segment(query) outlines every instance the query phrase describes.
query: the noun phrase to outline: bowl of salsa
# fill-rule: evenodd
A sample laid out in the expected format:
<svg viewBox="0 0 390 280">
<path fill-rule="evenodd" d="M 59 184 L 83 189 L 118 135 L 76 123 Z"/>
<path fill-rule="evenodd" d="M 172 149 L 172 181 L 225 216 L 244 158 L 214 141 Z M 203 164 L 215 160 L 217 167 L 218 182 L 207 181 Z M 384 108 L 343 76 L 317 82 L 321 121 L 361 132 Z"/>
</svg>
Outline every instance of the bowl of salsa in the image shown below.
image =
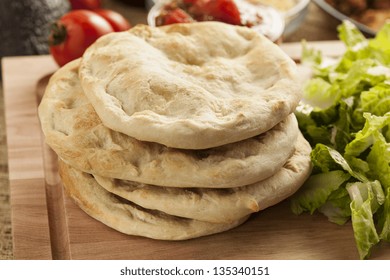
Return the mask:
<svg viewBox="0 0 390 280">
<path fill-rule="evenodd" d="M 148 24 L 152 26 L 160 26 L 178 23 L 187 23 L 203 21 L 217 21 L 229 24 L 243 26 L 254 29 L 274 42 L 279 42 L 284 31 L 285 25 L 283 16 L 278 10 L 271 6 L 252 2 L 249 0 L 162 0 L 157 2 L 150 10 L 148 16 Z"/>
</svg>

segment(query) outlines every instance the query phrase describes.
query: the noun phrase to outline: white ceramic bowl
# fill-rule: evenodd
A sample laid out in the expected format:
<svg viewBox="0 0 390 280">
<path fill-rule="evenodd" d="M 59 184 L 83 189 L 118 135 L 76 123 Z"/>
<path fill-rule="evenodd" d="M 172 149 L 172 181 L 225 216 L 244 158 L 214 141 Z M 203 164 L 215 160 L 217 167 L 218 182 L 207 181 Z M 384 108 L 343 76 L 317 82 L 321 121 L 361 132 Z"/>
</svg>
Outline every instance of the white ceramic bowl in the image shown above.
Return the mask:
<svg viewBox="0 0 390 280">
<path fill-rule="evenodd" d="M 284 13 L 285 22 L 285 26 L 286 24 L 283 36 L 287 36 L 291 34 L 297 30 L 300 26 L 304 20 L 306 16 L 308 11 L 308 7 L 310 3 L 310 0 L 296 0 L 296 5 Z"/>
</svg>

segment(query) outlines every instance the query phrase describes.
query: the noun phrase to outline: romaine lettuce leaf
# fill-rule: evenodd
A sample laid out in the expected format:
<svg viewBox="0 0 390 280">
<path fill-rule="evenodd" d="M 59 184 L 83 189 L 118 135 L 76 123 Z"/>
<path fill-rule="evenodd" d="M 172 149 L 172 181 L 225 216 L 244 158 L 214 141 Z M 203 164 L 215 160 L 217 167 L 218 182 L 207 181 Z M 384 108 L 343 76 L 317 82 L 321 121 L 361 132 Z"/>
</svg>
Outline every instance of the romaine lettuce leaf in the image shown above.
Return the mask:
<svg viewBox="0 0 390 280">
<path fill-rule="evenodd" d="M 373 146 L 372 144 L 371 150 L 367 157 L 367 162 L 371 171 L 369 173 L 372 178 L 378 178 L 382 185 L 384 189 L 386 196 L 384 203 L 383 211 L 378 214 L 378 226 L 380 229 L 380 239 L 390 242 L 390 144 L 383 135 L 377 132 L 375 136 Z"/>
<path fill-rule="evenodd" d="M 354 139 L 346 146 L 345 151 L 345 155 L 350 156 L 359 156 L 370 147 L 372 146 L 375 140 L 379 140 L 383 138 L 382 129 L 383 129 L 390 125 L 390 111 L 383 116 L 376 116 L 369 113 L 363 113 L 363 116 L 366 120 L 364 127 L 356 134 Z M 386 139 L 381 140 L 386 142 Z"/>
<path fill-rule="evenodd" d="M 305 211 L 312 213 L 320 207 L 324 205 L 333 191 L 337 190 L 344 183 L 350 178 L 349 174 L 343 171 L 339 170 L 335 170 L 325 173 L 320 173 L 312 176 L 305 182 L 303 187 L 291 198 L 291 207 L 292 211 L 296 214 L 300 214 Z"/>
<path fill-rule="evenodd" d="M 367 44 L 367 40 L 366 39 L 363 35 L 356 27 L 356 26 L 349 21 L 343 21 L 343 24 L 338 27 L 338 31 L 340 40 L 343 41 L 346 46 L 350 48 L 355 49 L 366 45 Z"/>
<path fill-rule="evenodd" d="M 377 34 L 374 39 L 370 40 L 369 41 L 369 46 L 371 50 L 371 57 L 373 57 L 385 65 L 389 65 L 390 63 L 390 24 L 386 23 Z"/>
<path fill-rule="evenodd" d="M 312 175 L 297 193 L 291 198 L 291 208 L 294 213 L 299 214 L 305 211 L 312 213 L 317 210 L 325 215 L 332 223 L 343 224 L 351 218 L 356 244 L 361 259 L 369 257 L 371 248 L 382 240 L 390 242 L 390 22 L 386 23 L 373 39 L 367 39 L 351 22 L 345 21 L 338 28 L 340 38 L 346 46 L 346 51 L 340 58 L 330 60 L 324 57 L 317 51 L 308 49 L 306 42 L 303 46 L 302 62 L 313 68 L 313 77 L 304 87 L 304 104 L 298 106 L 296 113 L 300 129 L 313 148 L 311 158 L 314 167 Z"/>
<path fill-rule="evenodd" d="M 366 176 L 357 171 L 352 169 L 349 164 L 343 156 L 338 151 L 327 146 L 322 144 L 317 144 L 311 153 L 311 160 L 314 166 L 314 170 L 320 169 L 321 173 L 326 173 L 333 170 L 343 170 L 347 172 L 352 176 L 362 182 L 367 182 L 368 180 Z"/>
<path fill-rule="evenodd" d="M 347 191 L 345 187 L 340 187 L 331 193 L 328 198 L 325 204 L 323 204 L 319 209 L 318 207 L 318 211 L 326 216 L 328 220 L 339 225 L 342 225 L 349 221 L 351 216 L 351 211 L 350 206 L 351 200 Z"/>
<path fill-rule="evenodd" d="M 374 115 L 381 116 L 385 115 L 389 111 L 390 105 L 390 84 L 383 83 L 379 83 L 366 91 L 363 91 L 360 96 L 360 103 L 359 107 L 357 107 L 353 113 L 353 116 L 356 121 L 362 124 L 366 121 L 363 116 L 364 112 L 369 112 Z M 390 73 L 390 67 L 389 70 Z"/>
<path fill-rule="evenodd" d="M 362 259 L 369 257 L 372 246 L 376 244 L 380 241 L 374 222 L 374 214 L 384 202 L 385 199 L 383 191 L 378 181 L 362 183 L 358 182 L 347 184 L 346 188 L 351 198 L 351 216 L 353 229 L 356 242 L 360 257 Z"/>
<path fill-rule="evenodd" d="M 390 193 L 387 189 L 387 194 L 385 198 L 385 201 L 382 208 L 378 210 L 378 226 L 380 229 L 380 239 L 385 241 L 390 242 Z"/>
</svg>

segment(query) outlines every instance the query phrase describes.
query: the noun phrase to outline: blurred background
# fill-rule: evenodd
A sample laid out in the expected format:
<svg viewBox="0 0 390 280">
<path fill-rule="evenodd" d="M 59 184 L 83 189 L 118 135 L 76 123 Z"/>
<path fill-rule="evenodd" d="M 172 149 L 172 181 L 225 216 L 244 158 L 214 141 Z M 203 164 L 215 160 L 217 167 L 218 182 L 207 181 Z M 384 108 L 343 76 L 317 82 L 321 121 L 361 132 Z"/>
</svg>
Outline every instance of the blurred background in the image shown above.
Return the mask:
<svg viewBox="0 0 390 280">
<path fill-rule="evenodd" d="M 58 19 L 65 13 L 70 10 L 69 0 L 0 0 L 0 58 L 6 56 L 48 54 L 48 48 L 47 39 L 49 32 L 51 23 Z M 304 15 L 299 23 L 299 27 L 283 39 L 284 42 L 290 42 L 299 41 L 305 39 L 309 41 L 318 40 L 333 40 L 337 38 L 335 29 L 340 22 L 321 9 L 311 1 Z M 147 24 L 147 15 L 148 11 L 153 5 L 155 0 L 100 0 L 103 8 L 113 10 L 120 13 L 133 25 L 140 23 Z"/>
</svg>

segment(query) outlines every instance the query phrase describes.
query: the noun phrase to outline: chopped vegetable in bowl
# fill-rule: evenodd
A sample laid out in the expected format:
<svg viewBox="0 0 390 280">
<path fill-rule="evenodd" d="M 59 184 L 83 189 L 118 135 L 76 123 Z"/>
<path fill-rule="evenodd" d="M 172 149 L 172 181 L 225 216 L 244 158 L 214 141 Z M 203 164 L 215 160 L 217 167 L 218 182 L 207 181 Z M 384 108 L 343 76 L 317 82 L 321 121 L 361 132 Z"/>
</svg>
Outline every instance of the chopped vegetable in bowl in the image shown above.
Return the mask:
<svg viewBox="0 0 390 280">
<path fill-rule="evenodd" d="M 265 36 L 274 42 L 278 42 L 281 38 L 285 27 L 285 23 L 282 14 L 276 9 L 270 6 L 252 3 L 248 0 L 163 0 L 154 5 L 149 12 L 148 17 L 148 24 L 151 26 L 160 26 L 178 23 L 189 23 L 197 21 L 218 21 L 234 25 L 245 26 L 253 29 Z"/>
<path fill-rule="evenodd" d="M 387 23 L 373 39 L 367 39 L 351 22 L 345 21 L 339 27 L 339 36 L 346 46 L 346 51 L 341 58 L 330 63 L 318 51 L 312 50 L 303 45 L 302 63 L 309 64 L 313 70 L 313 76 L 306 85 L 304 91 L 305 104 L 301 104 L 296 112 L 300 128 L 306 138 L 311 144 L 313 148 L 311 155 L 313 166 L 313 174 L 291 201 L 292 211 L 297 214 L 318 211 L 326 215 L 331 222 L 343 224 L 351 220 L 358 252 L 361 259 L 369 258 L 373 246 L 382 241 L 390 242 L 390 23 Z"/>
</svg>

